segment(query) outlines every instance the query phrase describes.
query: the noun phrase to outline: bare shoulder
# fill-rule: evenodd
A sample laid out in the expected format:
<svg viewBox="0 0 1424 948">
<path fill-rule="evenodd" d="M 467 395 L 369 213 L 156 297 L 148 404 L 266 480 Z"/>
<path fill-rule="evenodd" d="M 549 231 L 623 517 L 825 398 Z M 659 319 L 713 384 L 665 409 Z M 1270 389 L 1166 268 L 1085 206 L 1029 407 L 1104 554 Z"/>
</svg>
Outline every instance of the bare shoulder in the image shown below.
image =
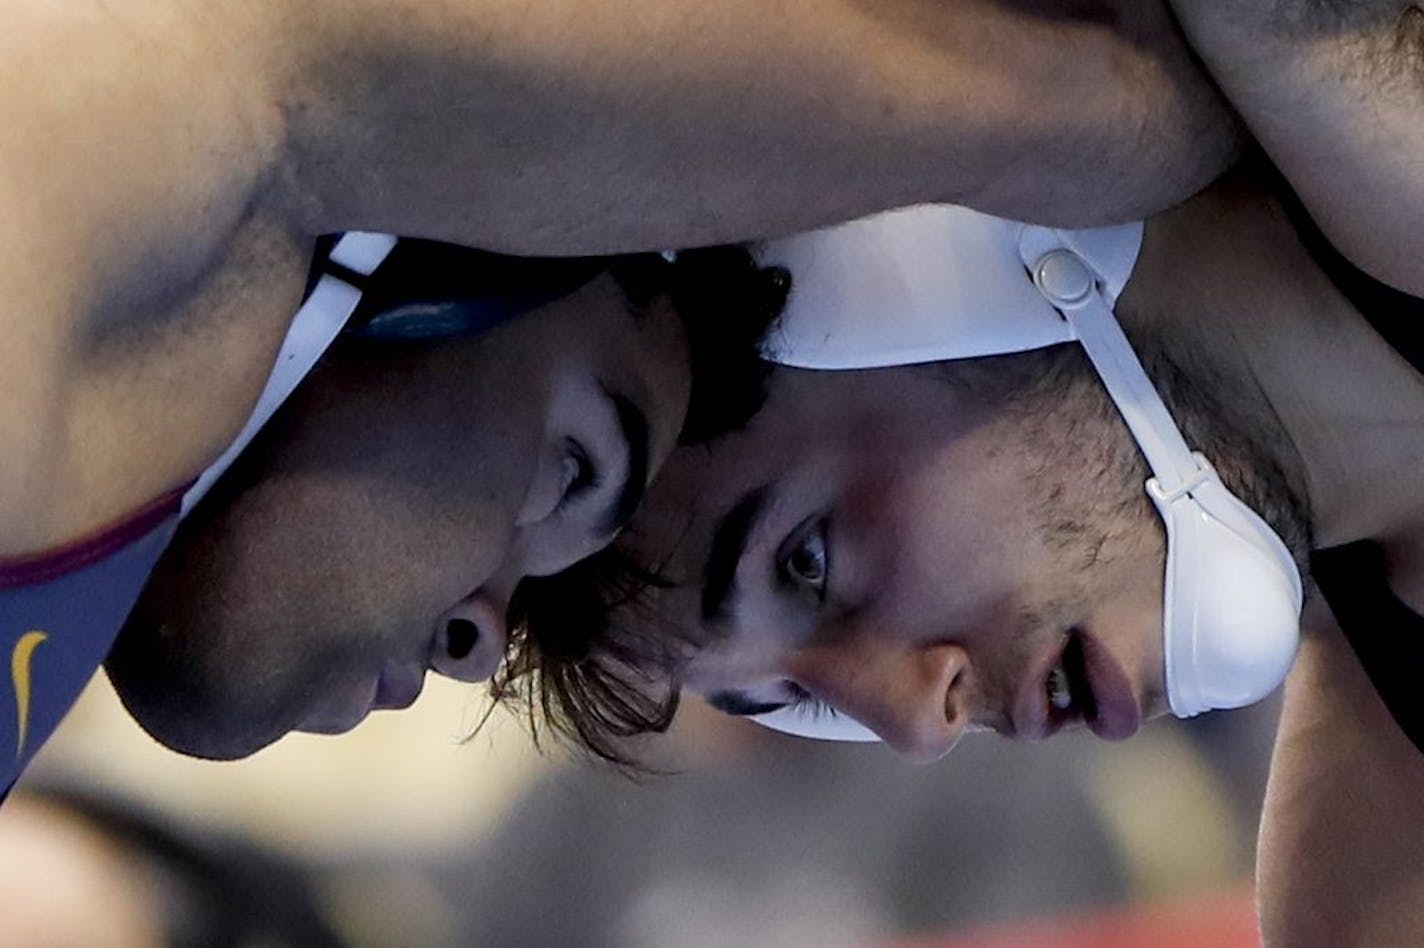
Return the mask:
<svg viewBox="0 0 1424 948">
<path fill-rule="evenodd" d="M 140 258 L 146 271 L 160 264 L 159 277 L 196 269 L 273 188 L 280 171 L 283 137 L 280 54 L 273 46 L 266 3 L 230 4 L 238 13 L 180 0 L 139 0 L 126 4 L 18 0 L 6 6 L 7 29 L 0 37 L 0 92 L 5 107 L 6 133 L 0 153 L 0 187 L 4 187 L 7 217 L 23 222 L 9 239 L 60 259 L 81 254 L 87 264 L 113 268 L 96 276 L 119 278 L 99 302 L 115 304 L 141 292 L 140 279 L 122 279 Z M 195 213 L 208 225 L 203 235 L 192 232 Z"/>
<path fill-rule="evenodd" d="M 1357 946 L 1418 944 L 1424 941 L 1424 759 L 1395 724 L 1324 606 L 1315 602 L 1307 616 L 1315 633 L 1307 638 L 1287 686 L 1287 696 L 1274 756 L 1259 845 L 1258 881 L 1263 930 L 1268 945 L 1311 946 Z"/>
<path fill-rule="evenodd" d="M 299 239 L 285 223 L 281 186 L 284 121 L 275 87 L 281 76 L 262 2 L 212 5 L 176 0 L 135 0 L 125 4 L 15 0 L 6 6 L 6 29 L 0 32 L 0 113 L 6 117 L 0 148 L 0 315 L 7 340 L 0 353 L 5 398 L 0 409 L 0 555 L 64 539 L 176 485 L 203 449 L 185 447 L 219 439 L 193 417 L 173 412 L 172 390 L 157 378 L 166 367 L 183 376 L 193 312 L 230 313 L 248 301 L 257 315 L 281 322 L 291 316 L 291 275 L 300 268 Z M 148 470 L 130 489 L 90 491 L 131 469 Z M 215 377 L 215 401 L 246 398 L 225 390 L 222 374 Z M 265 287 L 244 278 L 260 259 Z M 280 306 L 268 298 L 272 284 L 288 287 Z M 155 367 L 154 349 L 175 357 Z M 111 442 L 133 444 L 110 457 Z M 55 497 L 70 497 L 62 512 Z"/>
</svg>

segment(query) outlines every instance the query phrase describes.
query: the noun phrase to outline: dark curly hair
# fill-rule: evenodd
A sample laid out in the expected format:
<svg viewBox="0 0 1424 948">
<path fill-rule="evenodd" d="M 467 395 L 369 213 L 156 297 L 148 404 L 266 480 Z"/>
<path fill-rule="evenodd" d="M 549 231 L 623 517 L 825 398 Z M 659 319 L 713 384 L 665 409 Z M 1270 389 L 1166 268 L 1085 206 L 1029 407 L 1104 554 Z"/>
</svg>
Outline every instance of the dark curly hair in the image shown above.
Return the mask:
<svg viewBox="0 0 1424 948">
<path fill-rule="evenodd" d="M 513 708 L 525 721 L 537 745 L 545 734 L 631 773 L 641 769 L 630 749 L 631 738 L 666 730 L 677 710 L 679 689 L 672 681 L 680 640 L 675 630 L 653 623 L 642 633 L 620 627 L 614 636 L 609 621 L 614 611 L 635 604 L 643 592 L 666 585 L 657 573 L 611 547 L 553 576 L 526 578 L 515 591 L 508 613 L 509 650 L 491 689 L 497 703 Z M 785 269 L 758 267 L 749 252 L 739 247 L 716 247 L 679 253 L 663 287 L 687 323 L 692 355 L 692 393 L 679 444 L 702 444 L 743 427 L 762 406 L 770 366 L 759 356 L 759 341 L 784 308 L 791 281 Z"/>
</svg>

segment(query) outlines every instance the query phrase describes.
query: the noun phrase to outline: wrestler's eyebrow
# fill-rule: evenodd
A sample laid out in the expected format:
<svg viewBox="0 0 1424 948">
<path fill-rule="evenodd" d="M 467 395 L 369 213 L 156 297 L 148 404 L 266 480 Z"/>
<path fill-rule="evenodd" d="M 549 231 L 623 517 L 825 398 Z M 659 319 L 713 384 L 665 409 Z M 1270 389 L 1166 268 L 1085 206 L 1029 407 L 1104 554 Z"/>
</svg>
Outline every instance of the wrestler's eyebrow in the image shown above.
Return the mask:
<svg viewBox="0 0 1424 948">
<path fill-rule="evenodd" d="M 712 707 L 726 714 L 741 717 L 752 717 L 773 712 L 786 707 L 786 703 L 762 702 L 751 698 L 742 692 L 729 690 L 714 692 L 707 695 L 704 700 Z"/>
<path fill-rule="evenodd" d="M 737 568 L 749 539 L 767 507 L 768 486 L 750 490 L 721 518 L 714 530 L 702 574 L 701 603 L 701 618 L 708 623 L 724 623 L 732 612 L 730 608 Z"/>
<path fill-rule="evenodd" d="M 627 452 L 627 476 L 619 491 L 616 499 L 604 517 L 603 533 L 611 536 L 628 522 L 644 496 L 650 462 L 650 447 L 649 426 L 646 415 L 633 401 L 622 395 L 604 389 L 614 406 Z"/>
</svg>

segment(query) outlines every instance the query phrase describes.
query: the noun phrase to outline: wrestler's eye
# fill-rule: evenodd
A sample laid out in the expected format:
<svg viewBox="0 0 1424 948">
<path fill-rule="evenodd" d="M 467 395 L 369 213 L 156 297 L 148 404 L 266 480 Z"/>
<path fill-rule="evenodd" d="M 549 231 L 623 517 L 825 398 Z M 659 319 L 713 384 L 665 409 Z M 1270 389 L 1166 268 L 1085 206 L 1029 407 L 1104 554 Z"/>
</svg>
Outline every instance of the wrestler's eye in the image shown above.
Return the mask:
<svg viewBox="0 0 1424 948">
<path fill-rule="evenodd" d="M 587 451 L 577 440 L 569 439 L 566 444 L 566 451 L 561 464 L 561 481 L 559 499 L 555 509 L 559 511 L 596 490 L 600 482 L 598 469 L 591 460 Z"/>
<path fill-rule="evenodd" d="M 780 580 L 788 586 L 808 592 L 819 601 L 825 601 L 830 565 L 828 549 L 826 521 L 822 519 L 806 525 L 795 533 L 783 549 L 777 568 Z"/>
<path fill-rule="evenodd" d="M 799 715 L 802 720 L 814 721 L 827 717 L 837 717 L 840 713 L 828 703 L 817 697 L 798 684 L 789 681 L 785 683 L 789 698 L 786 709 Z"/>
</svg>

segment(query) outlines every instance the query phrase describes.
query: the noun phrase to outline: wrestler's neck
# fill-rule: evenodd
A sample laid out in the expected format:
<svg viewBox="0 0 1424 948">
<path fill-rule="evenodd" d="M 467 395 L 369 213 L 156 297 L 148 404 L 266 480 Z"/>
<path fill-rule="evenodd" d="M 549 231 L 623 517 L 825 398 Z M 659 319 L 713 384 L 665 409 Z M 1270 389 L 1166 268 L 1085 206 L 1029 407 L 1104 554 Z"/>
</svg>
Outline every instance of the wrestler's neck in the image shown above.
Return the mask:
<svg viewBox="0 0 1424 948">
<path fill-rule="evenodd" d="M 1323 547 L 1369 538 L 1401 551 L 1424 548 L 1424 493 L 1416 489 L 1424 464 L 1424 377 L 1379 337 L 1309 257 L 1280 206 L 1260 188 L 1243 179 L 1229 179 L 1148 223 L 1141 257 L 1119 308 L 1129 333 L 1148 331 L 1216 374 L 1240 383 L 1233 388 L 1259 396 L 1263 409 L 1274 412 L 1299 457 L 1280 460 L 1302 466 L 1312 511 L 1316 545 Z"/>
</svg>

